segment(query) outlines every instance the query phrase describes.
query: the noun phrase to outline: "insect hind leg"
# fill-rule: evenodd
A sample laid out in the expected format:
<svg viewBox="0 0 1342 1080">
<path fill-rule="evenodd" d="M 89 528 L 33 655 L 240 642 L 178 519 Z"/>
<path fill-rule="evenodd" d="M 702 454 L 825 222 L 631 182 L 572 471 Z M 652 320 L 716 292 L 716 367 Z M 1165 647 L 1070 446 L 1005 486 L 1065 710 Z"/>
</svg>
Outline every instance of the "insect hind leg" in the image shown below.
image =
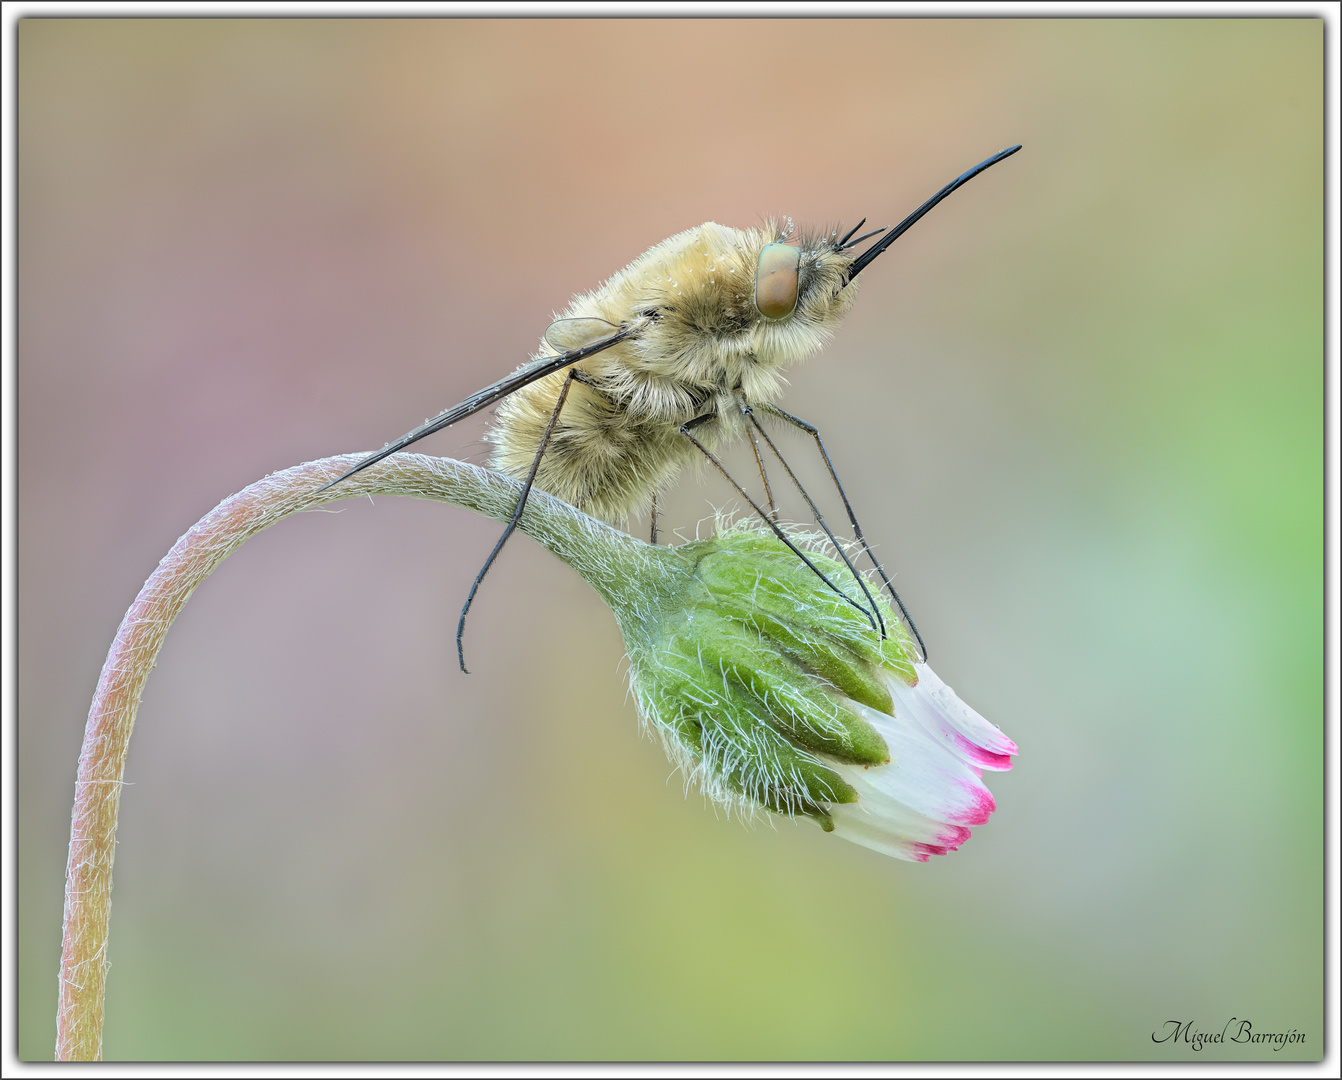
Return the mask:
<svg viewBox="0 0 1342 1080">
<path fill-rule="evenodd" d="M 816 427 L 772 404 L 766 403 L 762 407 L 770 414 L 804 431 L 813 438 L 841 499 L 859 545 L 875 568 L 916 640 L 925 663 L 928 653 L 920 633 L 906 606 L 895 589 L 888 576 L 866 540 L 844 489 Z M 760 430 L 777 455 L 776 449 L 761 426 Z M 791 475 L 791 470 L 784 461 L 784 467 Z M 759 426 L 752 414 L 750 418 Z"/>
<path fill-rule="evenodd" d="M 865 615 L 874 630 L 879 630 L 877 619 L 879 614 L 874 615 L 837 586 L 785 533 L 774 518 L 765 512 L 740 485 L 717 457 L 691 433 L 692 429 L 714 418 L 713 414 L 705 414 L 683 424 L 679 430 L 720 473 L 774 533 L 822 582 L 843 599 Z"/>
<path fill-rule="evenodd" d="M 523 513 L 542 458 L 546 450 L 573 381 L 582 379 L 582 373 L 575 369 L 570 369 L 544 431 L 510 520 L 473 582 L 460 614 L 456 638 L 460 670 L 465 674 L 469 674 L 464 662 L 463 636 L 466 618 L 479 587 L 500 552 L 516 528 Z"/>
</svg>

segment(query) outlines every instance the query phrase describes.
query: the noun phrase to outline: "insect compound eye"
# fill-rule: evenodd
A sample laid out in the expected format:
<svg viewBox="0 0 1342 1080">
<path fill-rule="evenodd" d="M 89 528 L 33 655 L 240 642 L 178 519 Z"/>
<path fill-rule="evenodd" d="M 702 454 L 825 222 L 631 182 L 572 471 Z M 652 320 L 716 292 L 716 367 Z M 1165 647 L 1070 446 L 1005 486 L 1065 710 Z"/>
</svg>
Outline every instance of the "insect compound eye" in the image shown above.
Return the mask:
<svg viewBox="0 0 1342 1080">
<path fill-rule="evenodd" d="M 796 307 L 798 296 L 798 273 L 800 250 L 796 247 L 781 243 L 770 243 L 763 248 L 759 257 L 756 274 L 755 303 L 760 314 L 769 320 L 779 320 L 789 315 Z"/>
</svg>

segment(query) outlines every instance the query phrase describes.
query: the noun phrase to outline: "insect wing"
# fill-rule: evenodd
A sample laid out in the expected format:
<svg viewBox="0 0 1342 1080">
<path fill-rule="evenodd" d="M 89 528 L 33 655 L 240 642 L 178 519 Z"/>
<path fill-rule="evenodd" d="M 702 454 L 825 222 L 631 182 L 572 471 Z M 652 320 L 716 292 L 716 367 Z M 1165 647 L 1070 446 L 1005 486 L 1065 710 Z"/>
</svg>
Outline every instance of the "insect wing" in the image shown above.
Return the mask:
<svg viewBox="0 0 1342 1080">
<path fill-rule="evenodd" d="M 597 319 L 559 320 L 563 323 L 599 324 L 611 333 L 594 339 L 579 347 L 565 350 L 559 356 L 539 358 L 524 365 L 512 374 L 481 390 L 427 421 L 376 453 L 369 456 L 318 490 L 324 491 L 357 472 L 405 448 L 423 438 L 489 407 L 520 388 L 616 344 L 632 335 L 632 331 L 624 330 Z"/>
</svg>

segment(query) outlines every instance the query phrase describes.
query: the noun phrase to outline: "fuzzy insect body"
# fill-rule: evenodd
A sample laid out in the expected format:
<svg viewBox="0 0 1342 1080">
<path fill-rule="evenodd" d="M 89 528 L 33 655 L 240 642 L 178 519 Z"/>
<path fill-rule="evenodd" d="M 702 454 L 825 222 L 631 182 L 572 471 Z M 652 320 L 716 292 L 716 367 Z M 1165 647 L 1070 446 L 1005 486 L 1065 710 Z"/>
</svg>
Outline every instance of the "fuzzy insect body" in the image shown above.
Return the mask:
<svg viewBox="0 0 1342 1080">
<path fill-rule="evenodd" d="M 628 327 L 630 337 L 570 367 L 581 374 L 557 418 L 533 484 L 602 519 L 618 525 L 646 507 L 699 452 L 680 429 L 696 419 L 695 436 L 711 449 L 746 431 L 745 407 L 765 407 L 779 397 L 784 369 L 818 352 L 852 304 L 858 282 L 845 280 L 854 257 L 836 246 L 834 236 L 801 238 L 795 246 L 785 243 L 788 231 L 772 223 L 760 229 L 740 230 L 710 222 L 674 236 L 650 249 L 596 290 L 576 297 L 549 330 L 534 363 Z M 526 477 L 569 374 L 557 371 L 512 393 L 499 404 L 496 424 L 486 437 L 494 444 L 493 465 L 510 476 Z M 769 319 L 759 312 L 757 276 L 762 254 L 777 244 L 789 250 L 777 254 L 785 275 L 795 259 L 795 280 L 794 307 L 781 319 Z"/>
</svg>

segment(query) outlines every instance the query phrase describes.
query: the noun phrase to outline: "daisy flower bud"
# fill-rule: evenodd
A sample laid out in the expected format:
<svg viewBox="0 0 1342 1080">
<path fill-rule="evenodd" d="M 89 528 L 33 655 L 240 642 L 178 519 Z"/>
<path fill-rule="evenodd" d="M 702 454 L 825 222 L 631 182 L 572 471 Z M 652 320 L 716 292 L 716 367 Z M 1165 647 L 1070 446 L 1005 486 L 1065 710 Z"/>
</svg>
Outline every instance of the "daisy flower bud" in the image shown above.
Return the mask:
<svg viewBox="0 0 1342 1080">
<path fill-rule="evenodd" d="M 583 571 L 611 605 L 621 626 L 631 664 L 630 682 L 642 716 L 688 779 L 714 800 L 747 816 L 761 810 L 814 819 L 824 830 L 897 858 L 920 861 L 958 848 L 996 807 L 981 778 L 983 770 L 1009 770 L 1016 745 L 962 701 L 921 661 L 895 615 L 878 599 L 888 634 L 883 640 L 857 605 L 868 600 L 841 563 L 823 554 L 819 540 L 793 536 L 814 564 L 849 594 L 840 597 L 774 536 L 748 524 L 672 548 L 623 549 L 618 572 L 605 562 L 604 582 Z"/>
</svg>

